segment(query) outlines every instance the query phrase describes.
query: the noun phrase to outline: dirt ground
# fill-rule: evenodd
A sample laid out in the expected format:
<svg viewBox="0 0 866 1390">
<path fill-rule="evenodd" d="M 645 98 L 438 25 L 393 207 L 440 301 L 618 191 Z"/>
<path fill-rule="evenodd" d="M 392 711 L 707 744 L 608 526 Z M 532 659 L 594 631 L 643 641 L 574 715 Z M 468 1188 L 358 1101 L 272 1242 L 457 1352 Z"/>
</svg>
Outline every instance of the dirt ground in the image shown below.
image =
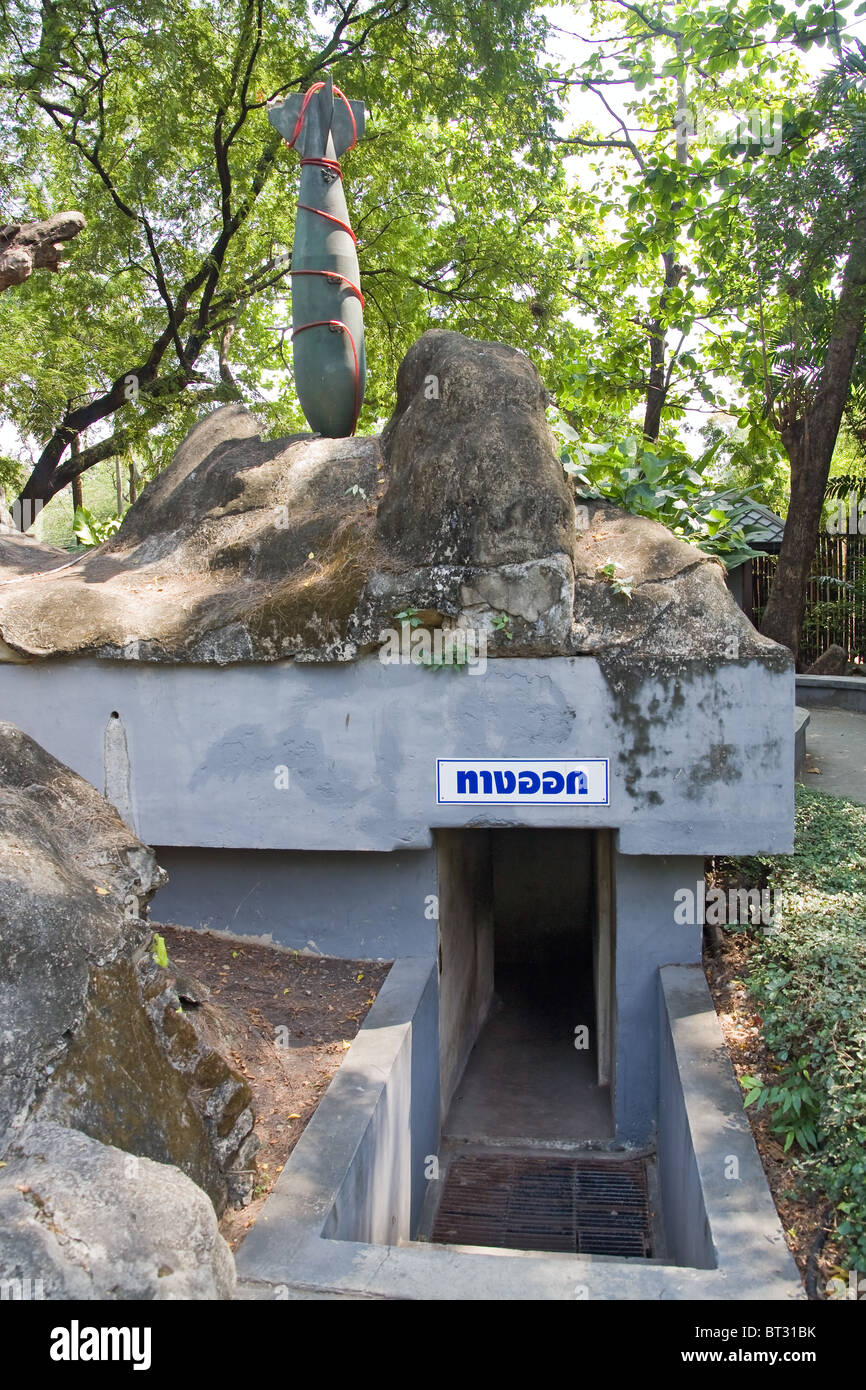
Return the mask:
<svg viewBox="0 0 866 1390">
<path fill-rule="evenodd" d="M 748 972 L 748 939 L 746 933 L 720 932 L 717 946 L 704 948 L 704 968 L 737 1079 L 752 1073 L 768 1080 L 773 1076 L 771 1059 L 761 1037 L 760 1018 L 742 980 Z M 782 1141 L 771 1132 L 767 1115 L 753 1105 L 746 1110 L 761 1160 L 781 1221 L 787 1243 L 804 1279 L 810 1250 L 820 1231 L 826 1200 L 821 1198 L 806 1198 L 796 1190 L 793 1155 L 784 1153 Z M 839 1254 L 831 1235 L 826 1241 L 817 1262 L 819 1293 L 830 1276 L 848 1276 L 839 1266 Z"/>
<path fill-rule="evenodd" d="M 341 960 L 300 954 L 196 929 L 154 924 L 154 930 L 163 935 L 171 962 L 206 987 L 226 1035 L 232 1040 L 228 1057 L 250 1084 L 260 1146 L 256 1160 L 258 1175 L 252 1203 L 241 1209 L 228 1209 L 221 1222 L 222 1233 L 235 1251 L 249 1229 L 355 1036 L 390 969 L 390 964 Z"/>
</svg>

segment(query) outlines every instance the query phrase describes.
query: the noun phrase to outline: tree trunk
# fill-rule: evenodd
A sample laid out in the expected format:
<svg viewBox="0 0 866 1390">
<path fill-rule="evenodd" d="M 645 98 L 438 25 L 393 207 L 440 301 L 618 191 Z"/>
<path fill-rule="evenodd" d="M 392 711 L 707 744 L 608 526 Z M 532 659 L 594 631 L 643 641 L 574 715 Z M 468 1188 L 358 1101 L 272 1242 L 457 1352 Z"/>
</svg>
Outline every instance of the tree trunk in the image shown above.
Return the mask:
<svg viewBox="0 0 866 1390">
<path fill-rule="evenodd" d="M 243 397 L 236 380 L 232 372 L 229 360 L 229 352 L 231 341 L 237 326 L 237 318 L 227 324 L 222 333 L 219 354 L 219 367 L 221 380 L 230 390 L 234 399 L 242 401 Z"/>
<path fill-rule="evenodd" d="M 73 514 L 78 508 L 83 507 L 83 488 L 80 474 L 76 474 L 71 481 L 71 486 L 73 506 Z M 72 439 L 70 447 L 71 456 L 73 460 L 77 459 L 80 452 L 80 437 L 76 434 Z"/>
<path fill-rule="evenodd" d="M 761 627 L 762 633 L 789 648 L 796 660 L 805 605 L 807 581 L 818 539 L 822 508 L 830 467 L 857 353 L 866 323 L 866 201 L 861 202 L 852 221 L 852 237 L 833 328 L 817 390 L 812 403 L 805 408 L 801 417 L 780 432 L 791 465 L 791 489 L 790 504 L 777 568 Z"/>
<path fill-rule="evenodd" d="M 649 323 L 650 369 L 648 378 L 643 433 L 646 439 L 653 442 L 657 440 L 660 430 L 662 410 L 666 399 L 665 376 L 666 335 L 660 319 L 655 319 Z M 660 302 L 663 307 L 666 298 L 663 292 Z M 666 272 L 666 288 L 670 275 Z"/>
<path fill-rule="evenodd" d="M 787 647 L 797 659 L 806 595 L 808 577 L 816 547 L 825 492 L 837 431 L 825 429 L 819 433 L 818 424 L 807 415 L 794 429 L 785 432 L 783 439 L 791 470 L 790 501 L 781 550 L 761 628 L 762 633 Z"/>
<path fill-rule="evenodd" d="M 667 348 L 667 334 L 662 317 L 667 306 L 670 291 L 678 286 L 684 269 L 676 263 L 675 248 L 671 249 L 662 255 L 665 273 L 664 288 L 659 299 L 659 317 L 649 322 L 650 363 L 643 429 L 644 438 L 652 442 L 657 441 L 661 426 L 662 411 L 666 401 L 670 383 L 670 371 L 666 364 Z M 686 167 L 688 160 L 688 134 L 686 118 L 687 93 L 681 69 L 677 79 L 676 158 L 681 167 Z M 682 60 L 682 36 L 676 35 L 677 56 Z M 681 206 L 681 202 L 675 202 L 671 211 L 676 212 Z"/>
</svg>

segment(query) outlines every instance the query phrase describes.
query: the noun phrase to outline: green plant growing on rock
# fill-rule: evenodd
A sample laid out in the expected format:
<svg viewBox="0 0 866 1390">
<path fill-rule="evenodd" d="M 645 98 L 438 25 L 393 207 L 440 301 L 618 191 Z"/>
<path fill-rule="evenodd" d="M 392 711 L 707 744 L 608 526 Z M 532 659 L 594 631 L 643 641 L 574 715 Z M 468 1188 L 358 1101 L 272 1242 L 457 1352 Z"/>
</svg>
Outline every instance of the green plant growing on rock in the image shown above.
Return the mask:
<svg viewBox="0 0 866 1390">
<path fill-rule="evenodd" d="M 719 447 L 720 440 L 695 461 L 673 442 L 660 439 L 652 443 L 633 436 L 616 442 L 580 443 L 576 431 L 553 411 L 549 413 L 550 423 L 560 442 L 560 457 L 566 474 L 573 479 L 576 492 L 586 500 L 608 501 L 626 511 L 659 522 L 683 540 L 714 557 L 730 569 L 763 552 L 758 546 L 768 537 L 765 528 L 746 518 L 754 503 L 746 492 L 715 487 L 704 478 Z"/>
<path fill-rule="evenodd" d="M 510 614 L 502 613 L 492 618 L 491 625 L 494 631 L 502 632 L 509 642 L 513 640 L 513 633 L 511 630 L 511 625 L 512 619 Z"/>
<path fill-rule="evenodd" d="M 153 948 L 152 955 L 154 962 L 159 966 L 163 968 L 168 968 L 169 962 L 164 938 L 160 935 L 154 932 L 152 943 Z"/>
<path fill-rule="evenodd" d="M 469 663 L 465 655 L 461 656 L 460 652 L 452 646 L 448 651 L 443 651 L 441 656 L 422 653 L 418 662 L 428 670 L 439 671 L 446 669 L 454 671 L 467 668 Z"/>
<path fill-rule="evenodd" d="M 421 618 L 418 616 L 420 611 L 414 607 L 407 607 L 407 608 L 393 615 L 395 621 L 401 622 L 408 622 L 411 628 L 416 628 L 421 626 Z"/>
<path fill-rule="evenodd" d="M 90 510 L 82 505 L 75 509 L 73 524 L 73 533 L 80 544 L 86 547 L 94 547 L 99 545 L 116 533 L 122 524 L 123 516 L 112 516 L 103 521 L 98 520 Z"/>
<path fill-rule="evenodd" d="M 624 596 L 627 600 L 631 600 L 634 577 L 630 576 L 619 578 L 616 574 L 617 569 L 623 568 L 617 562 L 610 561 L 598 566 L 596 572 L 599 577 L 607 581 L 615 594 Z"/>
</svg>

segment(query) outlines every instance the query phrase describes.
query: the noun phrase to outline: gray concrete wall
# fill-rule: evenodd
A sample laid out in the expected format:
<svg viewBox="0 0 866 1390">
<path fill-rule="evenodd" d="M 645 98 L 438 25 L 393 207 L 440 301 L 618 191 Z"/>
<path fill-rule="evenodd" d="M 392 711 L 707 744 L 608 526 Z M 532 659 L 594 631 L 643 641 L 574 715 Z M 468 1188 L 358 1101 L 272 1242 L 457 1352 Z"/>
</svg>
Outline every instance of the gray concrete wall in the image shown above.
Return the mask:
<svg viewBox="0 0 866 1390">
<path fill-rule="evenodd" d="M 799 1293 L 801 1287 L 795 1262 L 789 1252 L 744 1109 L 742 1099 L 702 969 L 695 966 L 667 966 L 660 971 L 661 1097 L 658 1152 L 664 1224 L 671 1258 L 678 1263 L 726 1273 L 732 1298 L 774 1297 L 770 1290 L 781 1285 Z"/>
<path fill-rule="evenodd" d="M 109 786 L 121 789 L 137 832 L 146 842 L 183 847 L 318 850 L 429 849 L 436 827 L 529 825 L 619 829 L 619 851 L 628 854 L 734 853 L 790 850 L 793 824 L 793 675 L 730 661 L 663 680 L 634 672 L 609 684 L 593 657 L 489 660 L 485 673 L 440 676 L 418 667 L 386 666 L 373 656 L 345 665 L 164 666 L 93 660 L 0 664 L 0 712 L 102 790 L 106 784 L 106 728 L 111 720 Z M 610 805 L 437 805 L 436 758 L 553 757 L 610 759 Z"/>
<path fill-rule="evenodd" d="M 705 1269 L 715 1268 L 716 1263 L 711 1231 L 702 1188 L 664 988 L 660 985 L 664 977 L 664 971 L 659 976 L 660 1029 L 659 1034 L 659 1100 L 657 1150 L 663 1225 L 668 1258 L 674 1264 Z"/>
<path fill-rule="evenodd" d="M 384 1246 L 411 1238 L 424 1194 L 423 1158 L 437 1148 L 439 1094 L 435 964 L 408 958 L 395 963 L 338 1072 L 299 1141 L 269 1200 L 268 1223 L 274 1214 L 302 1206 L 322 1236 L 338 1241 L 367 1241 Z M 267 1243 L 271 1231 L 261 1222 L 248 1239 Z M 320 1196 L 308 1206 L 313 1192 Z"/>
<path fill-rule="evenodd" d="M 377 1089 L 375 1102 L 358 1136 L 358 1143 L 323 1228 L 323 1235 L 334 1240 L 361 1240 L 380 1245 L 394 1244 L 411 1237 L 411 1049 L 407 1035 L 391 1063 L 386 1084 Z M 355 1089 L 359 1101 L 364 1095 L 359 1078 Z"/>
<path fill-rule="evenodd" d="M 317 1141 L 329 1144 L 354 1131 L 358 1141 L 321 1234 L 334 1239 L 394 1244 L 414 1236 L 427 1188 L 426 1163 L 439 1152 L 436 971 L 429 963 L 407 959 L 397 961 L 353 1045 L 356 1055 L 346 1058 L 347 1082 L 337 1097 L 341 1108 L 326 1115 L 326 1128 Z"/>
<path fill-rule="evenodd" d="M 794 723 L 795 729 L 795 779 L 799 776 L 805 765 L 807 746 L 807 730 L 810 720 L 809 711 L 799 706 L 795 708 L 795 719 Z"/>
<path fill-rule="evenodd" d="M 410 1118 L 411 1146 L 411 1172 L 410 1227 L 412 1235 L 416 1233 L 421 1212 L 431 1178 L 428 1169 L 428 1161 L 438 1154 L 440 1137 L 440 1058 L 438 969 L 435 962 L 424 977 L 424 965 L 419 961 L 411 967 L 422 983 L 411 1018 L 412 1033 Z"/>
<path fill-rule="evenodd" d="M 593 975 L 597 1036 L 598 1084 L 610 1087 L 614 1069 L 616 1014 L 616 991 L 615 968 L 616 934 L 615 896 L 613 878 L 613 834 L 603 831 L 593 836 L 593 877 L 594 895 L 593 952 Z"/>
<path fill-rule="evenodd" d="M 190 849 L 159 845 L 157 859 L 169 874 L 169 882 L 154 898 L 151 909 L 152 920 L 262 936 L 286 947 L 345 958 L 392 959 L 405 954 L 434 957 L 437 947 L 437 927 L 433 899 L 437 892 L 435 851 L 429 850 L 383 853 L 363 853 Z"/>
<path fill-rule="evenodd" d="M 441 1099 L 440 1112 L 443 1119 L 490 1006 L 494 980 L 494 944 L 490 834 L 483 831 L 462 832 L 440 831 L 436 837 L 439 866 L 439 923 L 441 971 L 439 979 L 439 1020 Z"/>
<path fill-rule="evenodd" d="M 651 1141 L 656 1128 L 659 1084 L 658 968 L 666 964 L 700 962 L 702 925 L 678 925 L 674 920 L 675 890 L 694 887 L 703 876 L 703 859 L 683 856 L 633 857 L 613 852 L 615 922 L 615 990 L 616 1008 L 615 1033 L 614 1110 L 618 1140 L 643 1144 Z"/>
<path fill-rule="evenodd" d="M 796 699 L 798 705 L 810 708 L 830 707 L 849 710 L 862 713 L 866 712 L 866 678 L 858 676 L 850 677 L 808 676 L 796 676 Z"/>
</svg>

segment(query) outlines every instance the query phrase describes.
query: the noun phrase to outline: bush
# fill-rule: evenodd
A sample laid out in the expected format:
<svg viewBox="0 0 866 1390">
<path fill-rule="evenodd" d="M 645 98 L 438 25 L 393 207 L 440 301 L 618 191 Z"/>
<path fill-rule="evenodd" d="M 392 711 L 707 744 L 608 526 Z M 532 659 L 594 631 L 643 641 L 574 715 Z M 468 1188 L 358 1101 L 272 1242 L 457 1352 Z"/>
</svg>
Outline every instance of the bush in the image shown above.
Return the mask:
<svg viewBox="0 0 866 1390">
<path fill-rule="evenodd" d="M 629 512 L 660 522 L 682 539 L 720 560 L 729 570 L 763 552 L 759 544 L 768 538 L 764 527 L 748 518 L 754 504 L 748 494 L 736 489 L 722 489 L 705 480 L 717 446 L 693 461 L 672 441 L 659 441 L 652 445 L 635 436 L 616 442 L 581 444 L 575 432 L 552 408 L 547 415 L 560 443 L 560 457 L 566 473 L 573 478 L 577 494 L 585 498 L 609 501 Z"/>
<path fill-rule="evenodd" d="M 767 1102 L 778 1126 L 789 1129 L 801 1076 L 806 1084 L 799 1092 L 817 1148 L 797 1161 L 806 1185 L 834 1203 L 840 1218 L 837 1229 L 852 1267 L 866 1271 L 866 806 L 797 787 L 797 837 L 793 855 L 766 861 L 779 908 L 775 933 L 757 937 L 752 947 L 750 969 L 746 983 L 762 1014 L 764 1039 L 780 1065 L 779 1085 L 786 1094 Z M 778 1102 L 788 1104 L 784 1115 Z"/>
</svg>

